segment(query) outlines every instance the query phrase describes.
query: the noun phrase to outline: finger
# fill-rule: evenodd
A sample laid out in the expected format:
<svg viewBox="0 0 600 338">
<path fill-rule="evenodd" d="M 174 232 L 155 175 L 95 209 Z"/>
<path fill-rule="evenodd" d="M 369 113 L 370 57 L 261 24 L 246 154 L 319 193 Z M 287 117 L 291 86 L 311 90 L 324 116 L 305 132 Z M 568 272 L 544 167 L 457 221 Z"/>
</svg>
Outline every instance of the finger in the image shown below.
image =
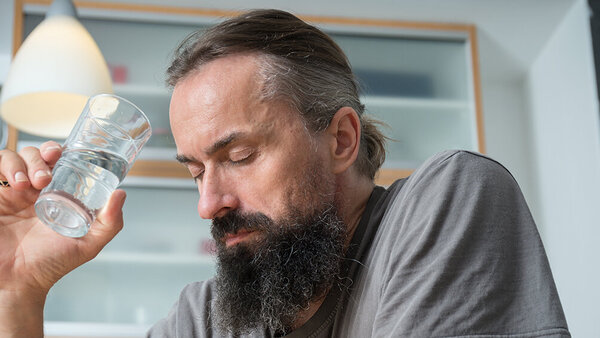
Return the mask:
<svg viewBox="0 0 600 338">
<path fill-rule="evenodd" d="M 95 222 L 91 226 L 88 234 L 83 237 L 83 241 L 93 242 L 92 248 L 93 252 L 92 255 L 96 255 L 109 241 L 113 239 L 116 235 L 123 227 L 123 214 L 122 210 L 126 197 L 125 191 L 119 189 L 113 192 L 108 202 L 105 206 L 99 213 Z"/>
<path fill-rule="evenodd" d="M 56 162 L 60 157 L 63 149 L 61 145 L 54 141 L 50 141 L 43 143 L 40 147 L 40 152 L 42 159 L 50 166 L 48 167 L 53 167 Z"/>
<path fill-rule="evenodd" d="M 0 173 L 9 183 L 11 187 L 17 190 L 22 190 L 26 189 L 30 187 L 30 183 L 29 179 L 27 175 L 27 167 L 25 163 L 21 157 L 16 153 L 10 150 L 5 149 L 0 151 Z"/>
<path fill-rule="evenodd" d="M 41 158 L 40 150 L 34 147 L 24 147 L 19 153 L 24 161 L 27 168 L 27 174 L 30 181 L 34 188 L 41 189 L 50 183 L 51 179 L 51 172 L 49 167 L 42 157 Z"/>
</svg>

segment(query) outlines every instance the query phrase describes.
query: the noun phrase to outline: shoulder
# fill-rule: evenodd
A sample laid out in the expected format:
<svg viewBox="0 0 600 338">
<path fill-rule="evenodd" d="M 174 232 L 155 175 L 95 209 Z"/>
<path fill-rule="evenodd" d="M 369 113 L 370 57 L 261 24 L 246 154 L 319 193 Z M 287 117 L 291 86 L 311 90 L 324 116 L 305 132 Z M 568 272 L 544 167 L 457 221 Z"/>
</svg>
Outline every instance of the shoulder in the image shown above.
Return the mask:
<svg viewBox="0 0 600 338">
<path fill-rule="evenodd" d="M 399 216 L 430 217 L 436 214 L 452 215 L 456 217 L 479 217 L 483 215 L 498 214 L 504 215 L 513 213 L 517 208 L 527 214 L 528 208 L 517 182 L 512 175 L 504 166 L 494 159 L 478 153 L 461 150 L 449 150 L 438 153 L 427 160 L 407 178 L 402 188 L 397 193 L 388 211 L 393 215 Z"/>
<path fill-rule="evenodd" d="M 459 150 L 447 150 L 439 153 L 431 157 L 418 168 L 411 177 L 415 177 L 415 180 L 423 176 L 440 175 L 465 176 L 473 178 L 489 178 L 508 179 L 514 181 L 514 179 L 508 170 L 501 164 L 495 160 L 482 154 L 469 151 Z"/>
<path fill-rule="evenodd" d="M 202 324 L 210 324 L 207 320 L 209 319 L 211 311 L 211 304 L 215 297 L 215 293 L 214 280 L 212 279 L 208 279 L 210 280 L 191 283 L 185 286 L 181 292 L 178 301 L 176 305 L 179 318 L 188 317 L 187 320 L 199 319 L 200 318 L 204 319 Z"/>
<path fill-rule="evenodd" d="M 488 247 L 487 240 L 503 245 L 511 242 L 511 235 L 537 238 L 537 231 L 526 202 L 517 183 L 507 169 L 496 161 L 483 155 L 466 151 L 444 151 L 431 157 L 411 175 L 397 192 L 386 210 L 381 225 L 381 237 L 394 239 L 390 245 L 389 252 L 397 252 L 400 258 L 407 257 L 406 252 L 410 247 L 420 254 L 429 253 L 434 258 L 442 252 L 455 249 L 455 245 L 462 246 L 465 239 L 469 239 L 469 247 L 473 246 L 473 250 Z M 509 245 L 498 248 L 504 253 Z M 475 248 L 476 243 L 482 244 Z M 439 242 L 439 238 L 446 239 Z"/>
<path fill-rule="evenodd" d="M 545 253 L 534 221 L 513 176 L 499 163 L 483 155 L 465 151 L 445 151 L 430 158 L 408 178 L 387 209 L 376 238 L 370 269 L 379 282 L 379 308 L 374 326 L 384 331 L 395 332 L 395 336 L 411 335 L 424 336 L 463 336 L 468 332 L 475 335 L 491 332 L 535 332 L 537 337 L 546 328 L 561 328 L 566 326 Z M 401 319 L 397 315 L 398 307 L 403 309 Z M 436 315 L 431 316 L 431 309 L 436 309 Z"/>
<path fill-rule="evenodd" d="M 211 278 L 205 281 L 194 282 L 186 285 L 183 289 L 180 294 L 179 301 L 183 300 L 196 299 L 200 298 L 203 299 L 210 300 L 214 298 L 214 279 Z"/>
<path fill-rule="evenodd" d="M 455 198 L 461 195 L 474 196 L 473 192 L 483 192 L 488 195 L 493 191 L 500 191 L 511 194 L 516 192 L 521 193 L 516 181 L 509 171 L 498 162 L 484 155 L 474 152 L 459 150 L 449 150 L 437 154 L 431 157 L 415 170 L 398 193 L 398 198 L 416 195 L 434 198 L 441 202 L 440 197 Z"/>
</svg>

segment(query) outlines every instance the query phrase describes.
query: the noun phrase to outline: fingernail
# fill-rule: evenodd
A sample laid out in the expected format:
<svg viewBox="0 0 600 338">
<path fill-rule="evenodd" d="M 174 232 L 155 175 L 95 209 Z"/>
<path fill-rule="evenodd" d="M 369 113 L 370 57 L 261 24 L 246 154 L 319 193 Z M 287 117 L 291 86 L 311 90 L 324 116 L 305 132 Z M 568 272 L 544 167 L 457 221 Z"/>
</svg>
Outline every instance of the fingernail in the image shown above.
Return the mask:
<svg viewBox="0 0 600 338">
<path fill-rule="evenodd" d="M 39 170 L 34 174 L 35 178 L 42 178 L 51 176 L 51 173 L 47 170 Z"/>
<path fill-rule="evenodd" d="M 18 182 L 27 182 L 28 180 L 27 175 L 23 172 L 17 172 L 15 175 L 15 181 Z"/>
<path fill-rule="evenodd" d="M 49 147 L 44 149 L 43 152 L 46 153 L 53 151 L 62 151 L 62 147 L 58 146 L 51 146 Z"/>
</svg>

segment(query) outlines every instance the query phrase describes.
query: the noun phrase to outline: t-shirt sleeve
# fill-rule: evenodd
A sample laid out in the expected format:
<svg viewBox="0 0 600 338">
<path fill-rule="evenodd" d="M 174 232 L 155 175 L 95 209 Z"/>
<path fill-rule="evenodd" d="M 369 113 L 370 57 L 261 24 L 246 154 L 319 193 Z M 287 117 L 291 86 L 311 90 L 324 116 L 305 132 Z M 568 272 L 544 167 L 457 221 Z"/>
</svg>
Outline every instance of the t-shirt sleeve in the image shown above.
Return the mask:
<svg viewBox="0 0 600 338">
<path fill-rule="evenodd" d="M 385 226 L 378 235 L 387 239 L 380 251 L 390 253 L 385 259 L 379 301 L 372 337 L 480 336 L 485 337 L 570 337 L 544 249 L 534 221 L 518 186 L 511 174 L 495 161 L 474 153 L 457 151 L 443 153 L 433 158 L 411 176 L 392 202 L 382 222 Z"/>
</svg>

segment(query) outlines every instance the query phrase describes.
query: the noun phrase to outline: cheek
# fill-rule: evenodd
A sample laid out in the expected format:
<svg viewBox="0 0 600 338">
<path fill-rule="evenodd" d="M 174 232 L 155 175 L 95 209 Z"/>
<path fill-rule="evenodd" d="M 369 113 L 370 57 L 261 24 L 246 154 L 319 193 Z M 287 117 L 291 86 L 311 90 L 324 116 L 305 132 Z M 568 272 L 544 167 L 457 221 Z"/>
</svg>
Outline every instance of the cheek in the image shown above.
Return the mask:
<svg viewBox="0 0 600 338">
<path fill-rule="evenodd" d="M 315 197 L 315 185 L 311 182 L 315 179 L 314 175 L 321 174 L 325 169 L 320 167 L 324 162 L 320 160 L 319 153 L 313 151 L 315 146 L 310 144 L 303 133 L 290 131 L 294 136 L 272 145 L 263 150 L 261 158 L 257 162 L 241 175 L 235 178 L 238 191 L 242 200 L 243 209 L 249 211 L 259 211 L 272 218 L 277 219 L 289 210 L 290 206 L 302 209 L 311 204 L 309 200 Z"/>
<path fill-rule="evenodd" d="M 240 180 L 244 182 L 240 186 L 246 187 L 246 194 L 249 207 L 259 211 L 270 217 L 281 207 L 281 198 L 285 193 L 287 182 L 289 176 L 281 165 L 277 165 L 268 161 L 264 161 L 249 177 L 241 177 Z"/>
<path fill-rule="evenodd" d="M 236 184 L 233 184 L 241 202 L 241 208 L 243 212 L 260 212 L 273 219 L 276 219 L 286 211 L 287 205 L 287 201 L 292 190 L 296 190 L 297 180 L 302 173 L 303 162 L 291 161 L 289 157 L 282 154 L 282 156 L 271 156 L 262 158 L 253 166 L 241 171 L 230 179 Z"/>
<path fill-rule="evenodd" d="M 319 210 L 323 208 L 334 204 L 336 187 L 335 180 L 335 175 L 329 171 L 323 165 L 323 161 L 316 158 L 304 166 L 302 173 L 298 174 L 295 185 L 296 189 L 290 192 L 294 194 L 289 197 L 289 203 L 296 203 L 297 207 L 306 211 L 310 211 Z"/>
</svg>

